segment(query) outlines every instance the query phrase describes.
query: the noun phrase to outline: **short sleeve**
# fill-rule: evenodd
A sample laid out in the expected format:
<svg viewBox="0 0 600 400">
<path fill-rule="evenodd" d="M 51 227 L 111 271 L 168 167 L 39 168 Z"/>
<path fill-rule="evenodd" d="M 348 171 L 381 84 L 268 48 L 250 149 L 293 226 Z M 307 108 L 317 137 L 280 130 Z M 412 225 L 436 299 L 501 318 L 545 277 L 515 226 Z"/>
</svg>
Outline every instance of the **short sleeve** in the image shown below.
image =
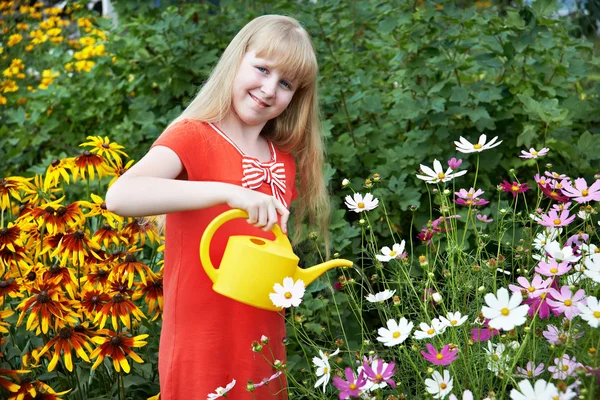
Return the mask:
<svg viewBox="0 0 600 400">
<path fill-rule="evenodd" d="M 199 126 L 200 122 L 189 120 L 183 120 L 175 123 L 168 127 L 156 140 L 151 147 L 160 146 L 164 146 L 175 152 L 181 161 L 188 174 L 197 161 L 199 157 L 203 157 L 203 151 L 202 140 L 203 136 L 202 131 Z"/>
</svg>

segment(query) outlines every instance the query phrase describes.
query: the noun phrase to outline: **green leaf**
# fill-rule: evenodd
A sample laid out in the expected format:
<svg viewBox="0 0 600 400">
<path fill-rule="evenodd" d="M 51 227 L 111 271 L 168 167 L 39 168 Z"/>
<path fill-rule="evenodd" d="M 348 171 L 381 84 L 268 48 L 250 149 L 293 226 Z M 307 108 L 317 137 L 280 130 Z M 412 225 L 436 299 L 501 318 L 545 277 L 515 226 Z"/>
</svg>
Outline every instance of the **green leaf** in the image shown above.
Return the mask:
<svg viewBox="0 0 600 400">
<path fill-rule="evenodd" d="M 577 147 L 582 155 L 589 160 L 595 160 L 600 159 L 600 136 L 594 135 L 587 131 L 582 134 L 577 143 Z"/>
<path fill-rule="evenodd" d="M 456 86 L 452 88 L 452 94 L 449 101 L 453 101 L 462 103 L 466 101 L 469 97 L 469 94 L 466 89 L 460 86 Z"/>
<path fill-rule="evenodd" d="M 389 16 L 380 21 L 379 25 L 379 32 L 385 34 L 391 33 L 398 25 L 398 19 L 394 17 L 390 16 Z"/>
<path fill-rule="evenodd" d="M 531 4 L 531 8 L 537 16 L 551 16 L 555 12 L 559 10 L 561 6 L 556 0 L 536 0 Z"/>
<path fill-rule="evenodd" d="M 9 123 L 13 123 L 18 125 L 20 126 L 24 125 L 27 119 L 26 114 L 26 113 L 23 107 L 20 107 L 16 110 L 11 110 L 6 113 L 8 118 L 7 119 Z"/>
<path fill-rule="evenodd" d="M 517 146 L 519 147 L 523 145 L 529 148 L 532 144 L 535 139 L 537 139 L 537 131 L 536 126 L 527 123 L 524 127 L 523 131 L 517 138 Z"/>
</svg>

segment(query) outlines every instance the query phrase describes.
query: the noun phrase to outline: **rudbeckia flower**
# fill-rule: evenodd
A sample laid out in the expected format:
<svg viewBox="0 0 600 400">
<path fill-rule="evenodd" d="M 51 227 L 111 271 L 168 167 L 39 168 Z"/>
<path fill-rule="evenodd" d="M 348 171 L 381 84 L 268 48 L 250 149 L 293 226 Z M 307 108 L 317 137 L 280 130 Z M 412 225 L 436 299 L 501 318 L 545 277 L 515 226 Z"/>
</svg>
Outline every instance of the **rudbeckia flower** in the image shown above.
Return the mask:
<svg viewBox="0 0 600 400">
<path fill-rule="evenodd" d="M 486 142 L 487 138 L 485 134 L 481 134 L 479 138 L 478 143 L 473 144 L 468 141 L 461 136 L 458 143 L 456 140 L 454 143 L 456 146 L 456 150 L 463 153 L 468 153 L 479 152 L 490 149 L 497 146 L 503 142 L 501 141 L 496 142 L 498 136 L 495 137 L 487 143 Z"/>
<path fill-rule="evenodd" d="M 78 202 L 74 202 L 70 205 L 64 206 L 60 203 L 64 200 L 64 197 L 37 207 L 31 212 L 31 216 L 40 224 L 45 224 L 46 231 L 51 235 L 65 231 L 66 229 L 76 225 L 82 224 L 85 218 Z"/>
<path fill-rule="evenodd" d="M 463 175 L 467 173 L 466 170 L 454 173 L 452 168 L 448 168 L 445 173 L 440 162 L 436 158 L 433 163 L 433 169 L 422 164 L 420 164 L 420 170 L 426 175 L 421 175 L 417 174 L 416 177 L 431 184 L 441 182 L 446 182 Z"/>
<path fill-rule="evenodd" d="M 24 374 L 32 371 L 26 370 L 15 370 L 0 368 L 0 386 L 4 387 L 7 390 L 11 392 L 17 392 L 20 387 L 19 385 L 6 379 L 6 376 L 10 376 L 14 379 L 18 379 L 18 374 Z"/>
<path fill-rule="evenodd" d="M 20 386 L 19 390 L 10 396 L 7 400 L 28 400 L 32 399 L 55 400 L 60 400 L 63 398 L 58 397 L 71 391 L 73 389 L 69 389 L 65 391 L 59 392 L 54 391 L 54 389 L 45 383 L 38 380 L 32 380 L 29 378 L 25 378 L 20 381 Z"/>
<path fill-rule="evenodd" d="M 108 175 L 107 170 L 108 166 L 104 157 L 90 152 L 86 150 L 79 156 L 74 159 L 72 169 L 73 179 L 75 182 L 79 176 L 84 180 L 88 179 L 88 174 L 90 179 L 94 181 L 96 174 L 101 178 Z"/>
<path fill-rule="evenodd" d="M 51 257 L 60 257 L 60 265 L 65 267 L 67 260 L 70 260 L 74 266 L 83 266 L 85 257 L 91 254 L 100 260 L 100 256 L 94 251 L 100 249 L 100 246 L 96 243 L 89 239 L 85 231 L 81 229 L 71 229 L 63 236 L 56 249 L 52 252 Z"/>
<path fill-rule="evenodd" d="M 136 256 L 133 254 L 128 254 L 124 261 L 114 266 L 111 271 L 111 276 L 127 276 L 128 282 L 128 286 L 130 289 L 133 285 L 133 282 L 136 271 L 139 276 L 142 282 L 146 285 L 146 276 L 152 273 L 151 269 L 147 265 L 142 262 L 137 260 Z"/>
<path fill-rule="evenodd" d="M 286 277 L 283 281 L 283 287 L 280 283 L 276 283 L 273 287 L 274 293 L 270 293 L 269 297 L 274 305 L 277 307 L 288 308 L 292 306 L 297 307 L 302 301 L 305 291 L 305 283 L 301 280 L 297 280 L 295 283 L 292 277 Z"/>
<path fill-rule="evenodd" d="M 113 142 L 111 143 L 108 137 L 103 138 L 99 136 L 89 136 L 86 138 L 90 142 L 85 142 L 79 145 L 82 146 L 92 147 L 91 152 L 99 154 L 101 156 L 107 155 L 109 159 L 111 159 L 119 163 L 121 162 L 121 155 L 128 157 L 126 153 L 121 150 L 125 147 Z"/>
<path fill-rule="evenodd" d="M 90 339 L 95 343 L 100 345 L 89 355 L 92 359 L 97 358 L 91 369 L 95 369 L 101 364 L 105 357 L 111 357 L 116 371 L 120 372 L 122 368 L 125 373 L 130 373 L 130 366 L 125 355 L 128 355 L 135 361 L 139 363 L 145 363 L 131 348 L 134 347 L 142 347 L 148 343 L 144 339 L 150 335 L 146 334 L 131 337 L 124 333 L 119 333 L 109 330 L 102 330 L 97 333 L 107 334 L 109 336 L 97 336 Z"/>
<path fill-rule="evenodd" d="M 87 362 L 90 362 L 87 354 L 84 349 L 84 346 L 91 353 L 93 350 L 89 343 L 90 337 L 80 332 L 75 331 L 72 327 L 65 327 L 60 329 L 57 335 L 45 345 L 38 355 L 40 357 L 54 346 L 54 354 L 48 366 L 48 373 L 55 369 L 62 351 L 64 362 L 64 364 L 68 371 L 73 371 L 72 350 L 75 350 L 77 355 Z"/>
<path fill-rule="evenodd" d="M 98 215 L 102 215 L 108 222 L 112 227 L 115 227 L 117 223 L 123 223 L 124 219 L 123 217 L 113 213 L 107 209 L 105 201 L 101 197 L 96 195 L 92 193 L 90 196 L 94 202 L 82 201 L 78 203 L 82 206 L 90 209 L 88 213 L 83 216 L 87 217 L 92 217 Z"/>
<path fill-rule="evenodd" d="M 25 313 L 29 311 L 29 316 L 27 320 L 26 329 L 31 330 L 38 329 L 41 325 L 41 331 L 46 334 L 50 325 L 56 330 L 61 327 L 64 327 L 66 323 L 76 323 L 77 314 L 73 310 L 74 301 L 70 300 L 63 296 L 61 291 L 57 288 L 45 284 L 36 289 L 32 289 L 33 294 L 28 298 L 22 301 L 17 307 L 21 312 L 16 325 L 19 326 L 24 319 Z"/>
<path fill-rule="evenodd" d="M 355 193 L 352 197 L 349 195 L 345 197 L 345 203 L 348 208 L 352 211 L 359 213 L 363 211 L 369 211 L 375 209 L 378 205 L 378 199 L 374 198 L 371 193 L 367 193 L 364 197 L 359 193 Z"/>
<path fill-rule="evenodd" d="M 9 222 L 6 227 L 0 229 L 0 249 L 6 247 L 13 252 L 17 251 L 14 246 L 23 246 L 23 242 L 20 238 L 21 230 L 19 226 Z"/>
<path fill-rule="evenodd" d="M 132 316 L 139 321 L 143 318 L 146 318 L 140 309 L 130 300 L 120 293 L 116 293 L 112 297 L 109 302 L 107 302 L 97 314 L 93 322 L 95 323 L 99 321 L 99 329 L 103 329 L 109 316 L 111 317 L 112 326 L 115 330 L 118 329 L 118 322 L 117 318 L 119 318 L 123 324 L 129 329 L 131 329 L 131 316 Z"/>
<path fill-rule="evenodd" d="M 12 325 L 8 322 L 4 322 L 3 319 L 5 319 L 13 315 L 14 315 L 14 311 L 9 309 L 4 310 L 0 311 L 0 333 L 9 333 L 8 329 L 6 329 Z"/>
<path fill-rule="evenodd" d="M 59 185 L 61 177 L 66 183 L 70 183 L 70 176 L 68 171 L 71 171 L 74 165 L 74 158 L 66 158 L 61 160 L 57 159 L 52 160 L 46 171 L 46 172 L 42 187 L 44 192 Z"/>
<path fill-rule="evenodd" d="M 93 320 L 102 307 L 110 301 L 110 296 L 106 293 L 100 290 L 96 289 L 92 289 L 90 290 L 86 290 L 83 294 L 80 303 L 82 314 L 86 316 L 89 320 Z"/>
<path fill-rule="evenodd" d="M 25 187 L 26 182 L 30 181 L 31 178 L 27 179 L 20 177 L 7 177 L 0 179 L 0 210 L 6 210 L 10 205 L 10 197 L 18 201 L 22 200 L 19 193 L 21 189 Z"/>
<path fill-rule="evenodd" d="M 162 274 L 154 274 L 151 270 L 146 283 L 138 283 L 136 290 L 132 296 L 132 300 L 135 301 L 144 296 L 144 299 L 148 306 L 148 315 L 153 314 L 156 310 L 156 312 L 152 320 L 156 320 L 162 312 L 164 307 L 163 292 L 163 279 Z"/>
<path fill-rule="evenodd" d="M 146 242 L 146 235 L 151 242 L 160 243 L 160 236 L 155 219 L 148 219 L 132 218 L 128 224 L 123 227 L 122 233 L 128 240 L 130 244 L 134 244 L 138 243 L 144 246 Z"/>
</svg>

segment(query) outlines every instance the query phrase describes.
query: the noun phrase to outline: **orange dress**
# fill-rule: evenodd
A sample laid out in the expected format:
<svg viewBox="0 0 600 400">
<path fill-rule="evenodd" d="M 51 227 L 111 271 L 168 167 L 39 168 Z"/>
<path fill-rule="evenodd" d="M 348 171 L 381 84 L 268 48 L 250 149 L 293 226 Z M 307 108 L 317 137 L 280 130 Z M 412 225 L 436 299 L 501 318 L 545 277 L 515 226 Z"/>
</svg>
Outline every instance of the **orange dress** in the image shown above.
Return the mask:
<svg viewBox="0 0 600 400">
<path fill-rule="evenodd" d="M 256 384 L 276 373 L 272 366 L 275 359 L 285 362 L 285 349 L 283 342 L 286 333 L 283 313 L 263 310 L 234 301 L 213 291 L 212 284 L 199 261 L 199 242 L 206 227 L 216 216 L 229 209 L 226 204 L 205 209 L 168 214 L 166 222 L 165 262 L 163 283 L 164 297 L 164 310 L 159 352 L 159 367 L 161 400 L 205 399 L 219 387 L 224 387 L 235 378 L 236 384 L 227 395 L 228 400 L 262 399 L 287 399 L 287 383 L 283 375 L 256 389 L 253 396 L 245 389 L 249 379 Z M 245 155 L 229 138 L 214 125 L 192 120 L 183 120 L 169 127 L 152 146 L 165 146 L 174 151 L 182 161 L 188 181 L 217 181 L 243 186 L 250 182 L 256 190 L 281 198 L 288 207 L 295 196 L 295 163 L 292 156 L 277 150 L 271 143 L 272 162 L 264 163 Z M 225 223 L 216 233 L 211 243 L 210 255 L 215 267 L 219 266 L 229 235 L 250 235 L 273 239 L 273 235 L 247 224 L 243 218 Z M 262 354 L 252 352 L 252 341 L 260 341 L 262 334 L 269 338 L 268 346 L 263 346 Z M 258 174 L 245 174 L 242 163 L 251 164 L 254 172 L 265 169 L 264 182 L 257 178 Z"/>
</svg>

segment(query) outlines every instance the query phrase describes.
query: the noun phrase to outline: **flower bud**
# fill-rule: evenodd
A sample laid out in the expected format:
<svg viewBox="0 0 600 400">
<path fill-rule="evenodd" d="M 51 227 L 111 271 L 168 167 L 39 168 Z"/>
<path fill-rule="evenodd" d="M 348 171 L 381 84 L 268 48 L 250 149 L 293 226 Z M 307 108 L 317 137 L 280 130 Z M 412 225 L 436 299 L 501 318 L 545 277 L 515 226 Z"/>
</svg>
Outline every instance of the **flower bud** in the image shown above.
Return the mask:
<svg viewBox="0 0 600 400">
<path fill-rule="evenodd" d="M 395 306 L 399 306 L 400 304 L 400 300 L 399 296 L 394 296 L 393 298 L 393 302 Z"/>
<path fill-rule="evenodd" d="M 483 285 L 481 286 L 477 289 L 480 293 L 485 291 L 485 286 Z"/>
<path fill-rule="evenodd" d="M 263 335 L 261 337 L 261 343 L 265 345 L 268 344 L 269 340 L 269 338 L 267 336 Z"/>
<path fill-rule="evenodd" d="M 437 188 L 433 188 L 432 191 L 433 194 L 437 194 L 439 192 Z"/>
<path fill-rule="evenodd" d="M 413 212 L 417 210 L 418 207 L 415 205 L 410 205 L 409 207 L 410 211 L 414 211 Z"/>
<path fill-rule="evenodd" d="M 500 214 L 504 214 L 508 211 L 507 210 L 503 208 L 499 210 Z"/>
<path fill-rule="evenodd" d="M 531 327 L 527 326 L 525 328 L 524 326 L 524 330 L 525 332 L 529 332 L 531 331 Z"/>
<path fill-rule="evenodd" d="M 481 268 L 478 264 L 474 264 L 472 267 L 472 269 L 474 272 L 478 272 L 482 269 Z"/>
<path fill-rule="evenodd" d="M 591 347 L 588 349 L 588 353 L 592 356 L 595 356 L 597 352 L 597 349 L 595 347 Z"/>
<path fill-rule="evenodd" d="M 361 218 L 359 221 L 359 223 L 360 225 L 364 225 L 366 223 L 365 219 Z"/>
<path fill-rule="evenodd" d="M 365 187 L 368 188 L 372 188 L 373 186 L 371 179 L 368 179 L 368 177 L 365 181 Z"/>
<path fill-rule="evenodd" d="M 371 344 L 369 343 L 371 343 L 369 339 L 364 339 L 363 342 L 364 345 L 367 346 Z"/>
<path fill-rule="evenodd" d="M 246 386 L 246 390 L 250 392 L 253 392 L 255 389 L 255 387 L 252 381 L 250 380 L 249 380 Z"/>
<path fill-rule="evenodd" d="M 374 173 L 372 179 L 373 177 L 373 181 L 378 182 L 379 182 L 381 178 L 380 174 L 376 173 Z"/>
<path fill-rule="evenodd" d="M 318 233 L 313 231 L 309 233 L 308 238 L 311 240 L 316 240 L 318 237 Z"/>
<path fill-rule="evenodd" d="M 448 189 L 444 189 L 443 194 L 447 196 L 448 195 L 450 195 L 451 191 Z"/>
<path fill-rule="evenodd" d="M 333 258 L 338 258 L 340 257 L 340 253 L 338 252 L 337 252 L 333 254 Z"/>
<path fill-rule="evenodd" d="M 343 179 L 342 183 L 342 187 L 345 187 L 349 185 L 350 183 L 350 181 L 349 180 L 345 178 L 346 179 Z"/>
<path fill-rule="evenodd" d="M 427 374 L 432 374 L 434 370 L 432 369 L 434 368 L 428 367 L 427 370 Z"/>
<path fill-rule="evenodd" d="M 437 292 L 432 294 L 432 298 L 436 303 L 440 303 L 442 300 L 442 295 Z"/>
<path fill-rule="evenodd" d="M 261 352 L 262 348 L 262 346 L 259 342 L 255 341 L 253 341 L 252 344 L 252 351 L 255 352 Z"/>
<path fill-rule="evenodd" d="M 397 81 L 394 81 L 392 85 L 394 89 L 396 89 L 400 86 L 399 85 Z"/>
<path fill-rule="evenodd" d="M 421 255 L 418 260 L 421 267 L 426 267 L 428 265 L 428 261 L 426 256 L 425 255 Z"/>
<path fill-rule="evenodd" d="M 435 274 L 432 272 L 428 272 L 428 277 L 433 278 L 435 277 Z"/>
<path fill-rule="evenodd" d="M 553 164 L 549 163 L 548 163 L 544 166 L 548 169 L 549 169 L 553 167 Z"/>
</svg>

